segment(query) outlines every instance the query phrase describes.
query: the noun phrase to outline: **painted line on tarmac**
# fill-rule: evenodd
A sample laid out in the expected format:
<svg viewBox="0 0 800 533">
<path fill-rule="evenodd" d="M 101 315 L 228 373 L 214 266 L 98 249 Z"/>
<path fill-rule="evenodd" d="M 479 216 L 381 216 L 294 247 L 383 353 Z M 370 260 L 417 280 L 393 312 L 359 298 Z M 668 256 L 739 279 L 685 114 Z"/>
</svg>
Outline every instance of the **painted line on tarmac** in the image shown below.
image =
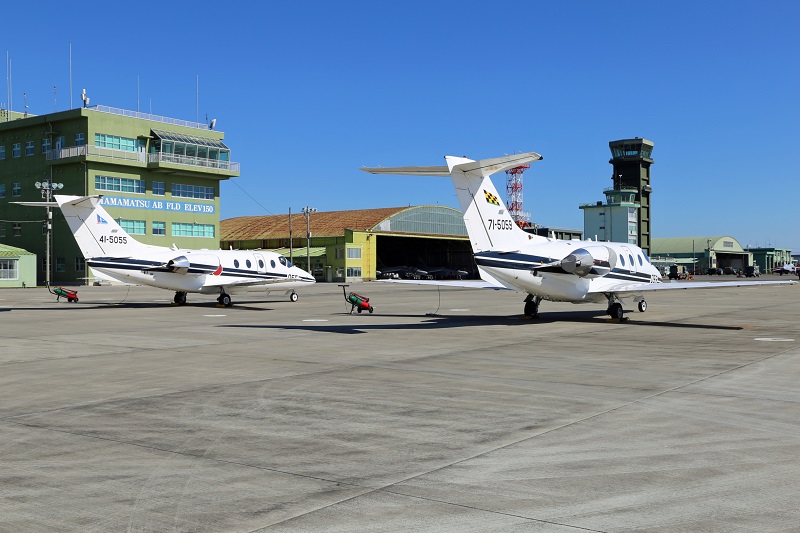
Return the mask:
<svg viewBox="0 0 800 533">
<path fill-rule="evenodd" d="M 207 314 L 202 316 L 206 317 L 223 317 L 228 316 L 225 314 Z"/>
<path fill-rule="evenodd" d="M 757 341 L 772 342 L 794 342 L 795 340 L 796 339 L 788 338 L 756 338 L 753 340 Z"/>
<path fill-rule="evenodd" d="M 330 320 L 324 319 L 303 319 L 303 322 L 327 322 Z"/>
</svg>

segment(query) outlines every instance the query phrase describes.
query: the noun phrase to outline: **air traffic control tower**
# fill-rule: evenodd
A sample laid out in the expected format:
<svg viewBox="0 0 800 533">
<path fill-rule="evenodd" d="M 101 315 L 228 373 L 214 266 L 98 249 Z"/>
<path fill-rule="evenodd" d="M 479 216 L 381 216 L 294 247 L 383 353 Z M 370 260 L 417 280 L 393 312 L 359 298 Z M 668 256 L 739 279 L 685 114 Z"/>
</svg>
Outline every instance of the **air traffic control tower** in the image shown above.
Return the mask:
<svg viewBox="0 0 800 533">
<path fill-rule="evenodd" d="M 608 162 L 613 165 L 612 181 L 615 189 L 631 189 L 636 191 L 635 203 L 639 203 L 638 216 L 638 244 L 649 256 L 651 245 L 651 205 L 650 198 L 652 191 L 650 183 L 650 168 L 654 161 L 651 157 L 654 143 L 646 139 L 639 138 L 612 141 L 608 143 L 613 157 Z"/>
</svg>

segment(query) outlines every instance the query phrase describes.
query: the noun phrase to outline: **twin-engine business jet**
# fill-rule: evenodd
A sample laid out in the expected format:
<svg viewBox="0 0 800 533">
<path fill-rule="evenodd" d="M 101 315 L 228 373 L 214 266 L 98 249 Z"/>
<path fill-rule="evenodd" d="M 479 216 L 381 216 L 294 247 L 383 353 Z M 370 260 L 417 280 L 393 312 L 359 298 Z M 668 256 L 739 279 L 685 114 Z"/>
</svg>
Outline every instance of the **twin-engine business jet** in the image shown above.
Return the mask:
<svg viewBox="0 0 800 533">
<path fill-rule="evenodd" d="M 381 168 L 362 168 L 369 173 L 429 176 L 451 176 L 454 185 L 480 275 L 487 288 L 503 288 L 526 292 L 524 315 L 537 317 L 540 301 L 545 300 L 579 303 L 608 303 L 607 313 L 613 318 L 622 319 L 624 311 L 620 299 L 633 298 L 642 313 L 648 307 L 643 295 L 649 291 L 679 289 L 703 289 L 789 283 L 778 281 L 662 283 L 660 273 L 651 263 L 644 251 L 636 245 L 610 242 L 561 240 L 525 233 L 511 218 L 490 178 L 492 174 L 542 159 L 539 154 L 532 152 L 478 161 L 460 157 L 445 156 L 447 166 Z M 441 285 L 470 286 L 457 282 L 437 282 Z"/>
<path fill-rule="evenodd" d="M 186 304 L 187 293 L 218 294 L 218 302 L 227 307 L 233 304 L 229 293 L 259 290 L 286 290 L 292 302 L 297 300 L 296 288 L 312 284 L 316 281 L 309 273 L 293 265 L 278 253 L 264 251 L 212 250 L 191 250 L 148 245 L 140 243 L 124 231 L 99 203 L 100 196 L 77 196 L 55 195 L 55 201 L 62 211 L 88 265 L 99 279 L 152 286 L 175 291 L 174 302 L 180 305 Z M 46 202 L 18 202 L 25 205 L 53 205 Z"/>
</svg>

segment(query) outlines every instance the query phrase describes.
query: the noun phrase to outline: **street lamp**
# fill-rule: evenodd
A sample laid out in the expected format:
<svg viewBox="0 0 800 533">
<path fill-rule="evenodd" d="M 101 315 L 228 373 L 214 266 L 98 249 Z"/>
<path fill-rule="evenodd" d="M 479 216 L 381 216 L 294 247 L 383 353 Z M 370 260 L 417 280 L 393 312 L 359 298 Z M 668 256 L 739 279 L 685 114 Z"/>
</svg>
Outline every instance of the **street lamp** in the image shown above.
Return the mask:
<svg viewBox="0 0 800 533">
<path fill-rule="evenodd" d="M 46 254 L 46 283 L 49 288 L 51 280 L 51 243 L 52 221 L 52 213 L 48 204 L 46 207 Z M 52 202 L 52 193 L 63 188 L 63 183 L 55 183 L 47 180 L 42 182 L 35 182 L 35 187 L 41 191 L 42 198 L 48 202 Z"/>
<path fill-rule="evenodd" d="M 310 214 L 317 212 L 318 209 L 306 206 L 301 209 L 306 221 L 307 231 L 307 267 L 309 274 L 313 275 L 312 269 L 310 263 L 310 239 L 311 235 L 310 228 Z"/>
</svg>

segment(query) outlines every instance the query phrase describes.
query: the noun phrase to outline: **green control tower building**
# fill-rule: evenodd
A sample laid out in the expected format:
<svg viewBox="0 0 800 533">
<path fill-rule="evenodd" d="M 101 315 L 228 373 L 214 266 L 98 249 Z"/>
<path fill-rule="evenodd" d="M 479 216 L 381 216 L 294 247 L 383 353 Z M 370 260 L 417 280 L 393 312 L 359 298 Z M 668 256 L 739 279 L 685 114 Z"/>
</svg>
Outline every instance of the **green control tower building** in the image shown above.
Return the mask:
<svg viewBox="0 0 800 533">
<path fill-rule="evenodd" d="M 646 139 L 639 138 L 612 141 L 608 143 L 613 157 L 608 162 L 613 165 L 613 173 L 612 177 L 614 189 L 635 190 L 636 194 L 634 202 L 639 204 L 638 215 L 638 244 L 649 256 L 651 245 L 651 204 L 650 197 L 652 192 L 650 177 L 650 168 L 654 161 L 651 157 L 654 143 Z"/>
</svg>

